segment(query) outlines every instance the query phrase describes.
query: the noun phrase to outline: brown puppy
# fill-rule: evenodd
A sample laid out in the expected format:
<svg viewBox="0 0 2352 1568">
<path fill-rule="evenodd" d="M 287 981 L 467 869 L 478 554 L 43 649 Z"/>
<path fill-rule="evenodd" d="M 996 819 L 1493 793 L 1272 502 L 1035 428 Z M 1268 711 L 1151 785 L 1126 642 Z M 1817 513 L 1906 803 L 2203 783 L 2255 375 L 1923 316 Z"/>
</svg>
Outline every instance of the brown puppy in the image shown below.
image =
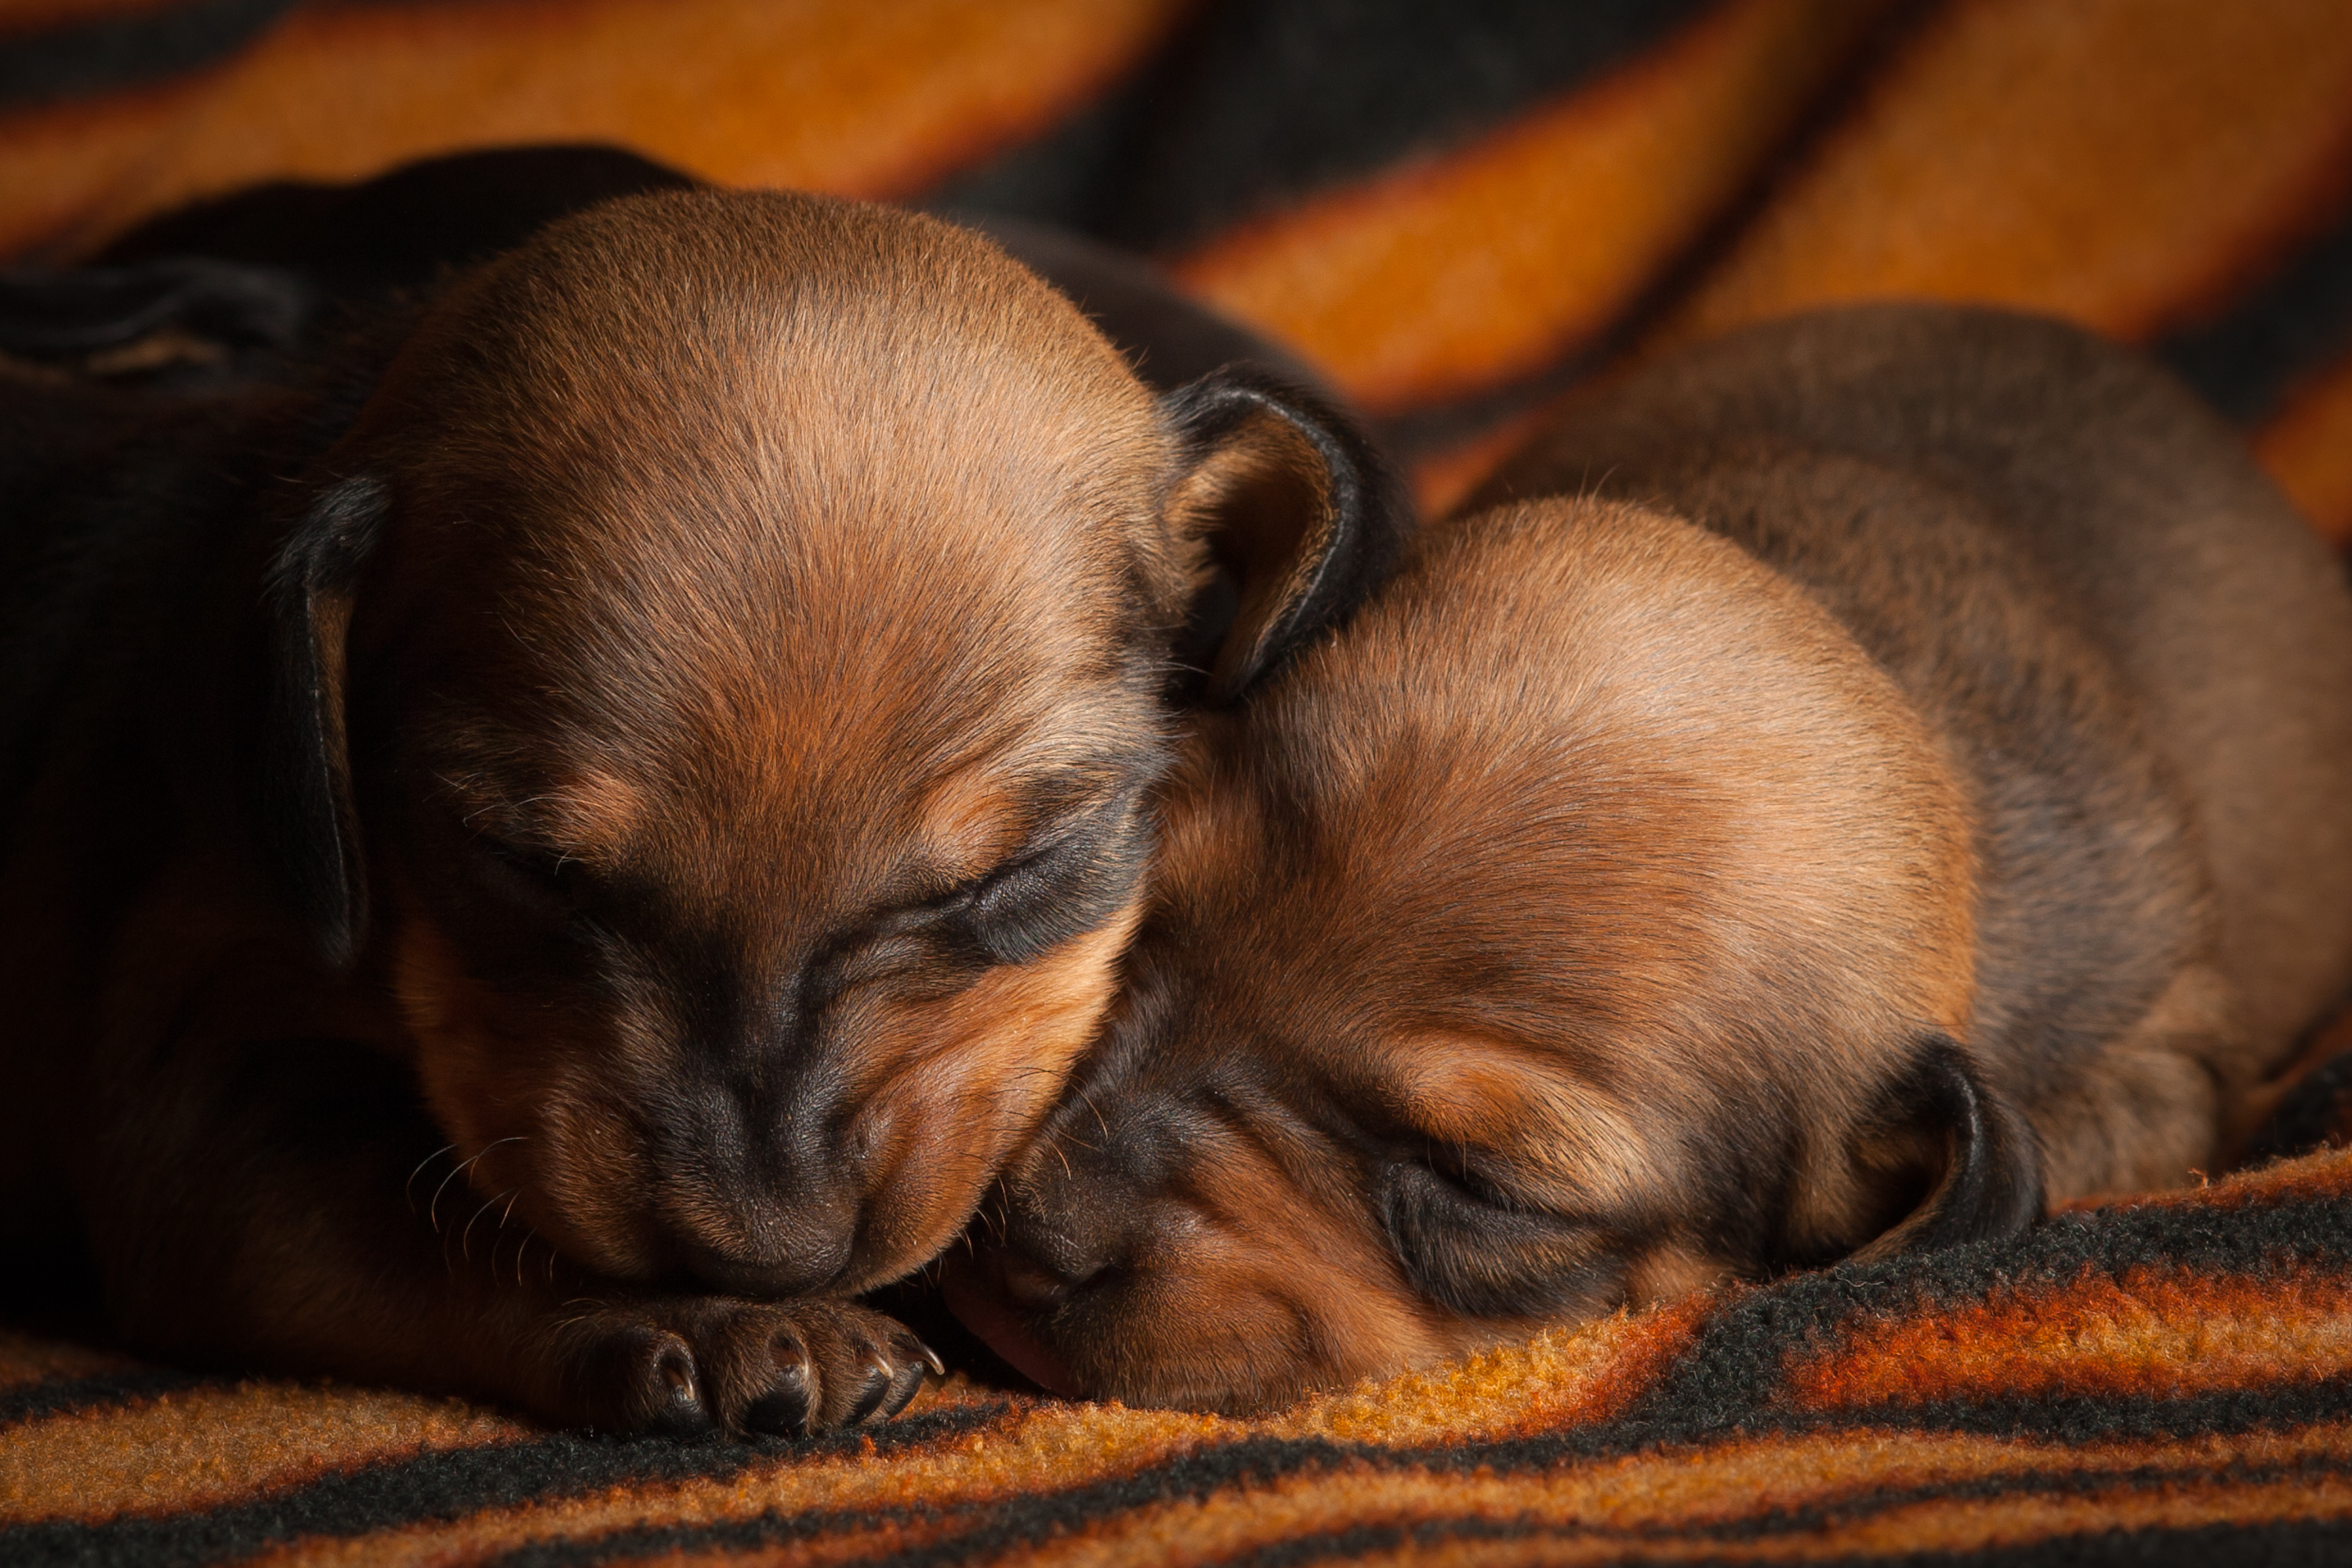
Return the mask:
<svg viewBox="0 0 2352 1568">
<path fill-rule="evenodd" d="M 0 713 L 10 728 L 10 832 L 0 883 L 12 1220 L 81 1221 L 122 1331 L 153 1353 L 464 1389 L 600 1426 L 797 1430 L 898 1408 L 920 1381 L 920 1346 L 845 1298 L 915 1268 L 961 1229 L 999 1164 L 1045 1112 L 1108 996 L 1149 840 L 1141 795 L 1161 770 L 1169 644 L 1221 550 L 1239 584 L 1210 694 L 1240 691 L 1354 595 L 1392 546 L 1403 512 L 1358 439 L 1310 399 L 1230 375 L 1156 400 L 1069 302 L 976 235 L 901 212 L 789 195 L 688 193 L 622 200 L 556 224 L 297 389 L 161 400 L 27 377 L 0 384 L 12 601 Z"/>
<path fill-rule="evenodd" d="M 1528 448 L 1465 517 L 1431 533 L 1363 615 L 1234 714 L 1204 721 L 1160 798 L 1167 828 L 1122 1004 L 1046 1132 L 1015 1165 L 973 1260 L 950 1263 L 950 1296 L 970 1324 L 1040 1380 L 1070 1392 L 1234 1411 L 1735 1275 L 2005 1234 L 2078 1194 L 2179 1182 L 2210 1160 L 2295 1037 L 2352 979 L 2352 602 L 2332 561 L 2218 422 L 2144 363 L 2059 325 L 1987 312 L 1888 306 L 1801 318 L 1678 356 L 1616 385 Z"/>
</svg>

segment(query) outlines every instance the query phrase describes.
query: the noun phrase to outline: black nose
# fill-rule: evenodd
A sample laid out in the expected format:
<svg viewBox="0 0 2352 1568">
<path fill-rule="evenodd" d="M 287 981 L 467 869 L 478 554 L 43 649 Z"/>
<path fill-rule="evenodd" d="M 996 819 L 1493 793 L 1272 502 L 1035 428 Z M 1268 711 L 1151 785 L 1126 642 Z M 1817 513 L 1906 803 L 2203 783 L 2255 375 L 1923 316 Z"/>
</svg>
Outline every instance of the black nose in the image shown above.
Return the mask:
<svg viewBox="0 0 2352 1568">
<path fill-rule="evenodd" d="M 854 1241 L 854 1218 L 833 1224 L 793 1223 L 793 1219 L 820 1217 L 762 1215 L 740 1217 L 723 1226 L 706 1225 L 681 1230 L 675 1241 L 684 1267 L 701 1283 L 724 1293 L 759 1297 L 807 1294 L 831 1284 L 847 1269 Z"/>
<path fill-rule="evenodd" d="M 1066 1178 L 1057 1169 L 1055 1180 L 1024 1183 L 1005 1194 L 996 1248 L 1005 1289 L 1020 1303 L 1034 1308 L 1047 1307 L 1122 1263 L 1131 1249 L 1137 1206 L 1126 1184 L 1098 1173 L 1075 1172 Z"/>
<path fill-rule="evenodd" d="M 662 1216 L 678 1261 L 701 1284 L 730 1293 L 761 1296 L 805 1293 L 833 1284 L 852 1263 L 861 1216 L 859 1170 L 837 1136 L 836 1097 L 795 1083 L 787 1093 L 752 1087 L 717 1074 L 677 1096 L 657 1134 Z"/>
</svg>

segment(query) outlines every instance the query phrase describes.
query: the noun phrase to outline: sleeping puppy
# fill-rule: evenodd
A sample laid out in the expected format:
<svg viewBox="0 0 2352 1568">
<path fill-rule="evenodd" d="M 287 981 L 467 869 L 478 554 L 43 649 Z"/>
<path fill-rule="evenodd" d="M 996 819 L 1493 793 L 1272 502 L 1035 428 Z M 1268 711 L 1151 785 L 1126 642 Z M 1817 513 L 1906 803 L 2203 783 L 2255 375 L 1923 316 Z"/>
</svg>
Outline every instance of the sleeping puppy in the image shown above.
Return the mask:
<svg viewBox="0 0 2352 1568">
<path fill-rule="evenodd" d="M 2263 1079 L 2352 978 L 2352 604 L 2332 561 L 2218 421 L 2143 362 L 2056 324 L 1984 311 L 1883 306 L 1801 318 L 1667 359 L 1593 399 L 1525 451 L 1463 518 L 1429 532 L 1360 617 L 1234 713 L 1203 719 L 1157 801 L 1166 822 L 1146 916 L 1107 1033 L 948 1278 L 959 1315 L 1020 1368 L 1062 1392 L 1234 1412 L 1732 1278 L 2010 1235 L 2068 1198 L 2183 1182 L 2260 1109 Z"/>
<path fill-rule="evenodd" d="M 846 1297 L 916 1268 L 961 1230 L 997 1167 L 1046 1111 L 1109 995 L 1150 836 L 1144 795 L 1164 766 L 1169 647 L 1220 556 L 1234 594 L 1204 695 L 1237 695 L 1359 594 L 1392 552 L 1405 516 L 1392 484 L 1350 428 L 1309 395 L 1230 374 L 1155 398 L 1068 301 L 976 235 L 913 215 L 811 196 L 700 192 L 636 196 L 572 216 L 359 338 L 302 384 L 166 398 L 27 372 L 0 378 L 6 611 L 0 665 L 9 831 L 0 881 L 11 1226 L 81 1228 L 121 1332 L 151 1354 L 460 1390 L 606 1429 L 801 1431 L 898 1409 L 923 1375 L 920 1344 Z"/>
</svg>

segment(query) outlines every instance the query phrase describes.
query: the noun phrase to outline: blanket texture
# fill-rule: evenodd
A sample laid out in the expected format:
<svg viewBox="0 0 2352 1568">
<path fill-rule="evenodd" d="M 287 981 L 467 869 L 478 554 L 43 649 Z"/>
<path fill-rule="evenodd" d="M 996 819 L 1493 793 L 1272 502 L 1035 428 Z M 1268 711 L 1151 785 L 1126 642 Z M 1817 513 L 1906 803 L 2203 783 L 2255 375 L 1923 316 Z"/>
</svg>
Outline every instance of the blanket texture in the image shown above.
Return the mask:
<svg viewBox="0 0 2352 1568">
<path fill-rule="evenodd" d="M 1046 220 L 1151 255 L 1194 294 L 1299 351 L 1374 415 L 1442 509 L 1570 386 L 1658 345 L 1822 301 L 1906 294 L 2042 308 L 2149 347 L 2245 427 L 2261 458 L 2329 538 L 2352 542 L 2352 7 L 2334 0 L 0 0 L 0 260 L 67 262 L 157 213 L 266 179 L 348 179 L 451 149 L 562 139 L 624 145 L 720 182 L 794 185 Z M 2322 1043 L 2239 1175 L 2065 1212 L 2016 1242 L 1735 1288 L 1242 1422 L 1053 1402 L 961 1373 L 892 1424 L 803 1445 L 620 1443 L 537 1430 L 495 1410 L 352 1387 L 248 1382 L 135 1363 L 26 1305 L 0 1336 L 0 1563 L 198 1562 L 1479 1563 L 2011 1561 L 2216 1563 L 2352 1561 L 2352 1063 Z"/>
</svg>

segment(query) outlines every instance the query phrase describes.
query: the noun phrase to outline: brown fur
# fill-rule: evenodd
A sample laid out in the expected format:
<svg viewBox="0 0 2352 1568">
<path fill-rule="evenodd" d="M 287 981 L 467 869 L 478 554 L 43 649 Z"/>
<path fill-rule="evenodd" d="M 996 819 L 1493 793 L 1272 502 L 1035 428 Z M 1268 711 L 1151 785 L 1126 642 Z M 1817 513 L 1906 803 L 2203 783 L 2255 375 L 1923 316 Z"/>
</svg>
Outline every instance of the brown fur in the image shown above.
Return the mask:
<svg viewBox="0 0 2352 1568">
<path fill-rule="evenodd" d="M 1402 516 L 1360 442 L 1309 400 L 1226 375 L 1157 400 L 1068 301 L 975 235 L 901 212 L 787 195 L 694 193 L 625 200 L 565 221 L 444 292 L 366 375 L 355 416 L 268 393 L 219 417 L 238 461 L 280 474 L 194 518 L 165 514 L 98 591 L 117 648 L 69 679 L 0 874 L 12 1057 L 49 1075 L 68 1114 L 28 1130 L 74 1190 L 124 1329 L 153 1351 L 472 1390 L 596 1426 L 799 1429 L 898 1408 L 920 1380 L 920 1346 L 846 1297 L 915 1268 L 962 1227 L 995 1170 L 1045 1113 L 1108 1002 L 1139 899 L 1146 789 L 1163 767 L 1168 647 L 1234 528 L 1266 534 L 1221 675 L 1238 692 L 1345 602 L 1283 584 L 1374 570 Z M 1226 468 L 1232 411 L 1316 432 L 1204 497 L 1194 473 Z"/>
<path fill-rule="evenodd" d="M 2352 852 L 2339 805 L 2352 776 L 2352 607 L 2337 569 L 2216 422 L 2142 363 L 2055 325 L 1981 312 L 1886 307 L 1800 319 L 1661 363 L 1564 417 L 1461 519 L 1432 532 L 1362 616 L 1236 714 L 1202 722 L 1159 799 L 1167 824 L 1126 988 L 1100 1043 L 950 1283 L 960 1310 L 1015 1363 L 1068 1392 L 1238 1410 L 1735 1275 L 2006 1233 L 2057 1199 L 2181 1181 L 2211 1160 L 2262 1079 L 2352 976 Z"/>
</svg>

